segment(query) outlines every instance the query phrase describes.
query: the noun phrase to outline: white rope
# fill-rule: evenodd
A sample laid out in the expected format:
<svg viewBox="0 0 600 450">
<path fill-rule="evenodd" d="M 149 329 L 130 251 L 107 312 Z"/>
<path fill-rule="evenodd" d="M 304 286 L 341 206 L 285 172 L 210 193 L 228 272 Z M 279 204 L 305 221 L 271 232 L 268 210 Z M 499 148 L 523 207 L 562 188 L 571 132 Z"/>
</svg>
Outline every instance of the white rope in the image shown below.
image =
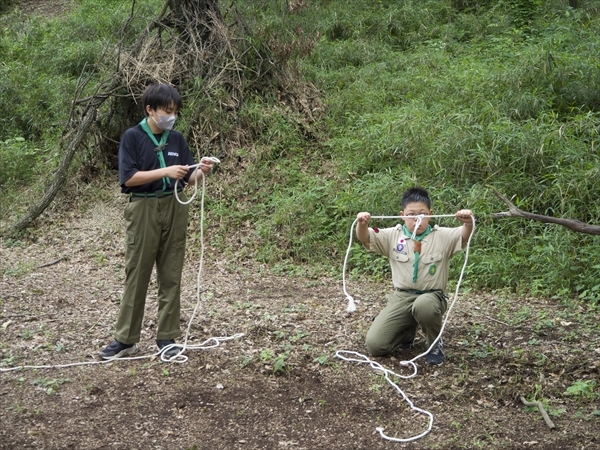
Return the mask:
<svg viewBox="0 0 600 450">
<path fill-rule="evenodd" d="M 184 205 L 190 204 L 197 196 L 198 189 L 197 182 L 194 185 L 194 192 L 192 196 L 185 202 L 179 199 L 177 189 L 178 180 L 175 181 L 174 193 L 176 198 L 178 202 Z M 203 211 L 204 196 L 205 188 L 205 179 L 204 174 L 201 170 L 200 172 L 202 175 L 202 200 L 201 207 Z M 215 157 L 202 157 L 201 160 L 209 160 L 213 162 L 218 164 L 222 161 Z M 201 163 L 188 166 L 189 169 L 197 168 Z"/>
<path fill-rule="evenodd" d="M 433 423 L 433 414 L 428 411 L 415 407 L 413 403 L 406 395 L 393 381 L 389 375 L 404 379 L 409 379 L 417 376 L 417 368 L 415 361 L 429 353 L 437 344 L 443 333 L 457 299 L 460 287 L 468 261 L 471 240 L 475 231 L 475 218 L 472 216 L 472 224 L 473 228 L 469 237 L 465 250 L 465 259 L 456 287 L 455 293 L 449 307 L 446 312 L 439 334 L 426 351 L 407 361 L 400 361 L 401 366 L 413 366 L 413 373 L 407 376 L 403 376 L 385 368 L 361 353 L 345 350 L 340 350 L 336 352 L 336 357 L 346 361 L 355 362 L 363 364 L 369 364 L 372 368 L 383 372 L 388 383 L 398 391 L 398 392 L 409 405 L 411 409 L 429 417 L 429 421 L 427 430 L 420 434 L 404 439 L 387 436 L 384 432 L 384 428 L 380 427 L 375 428 L 382 438 L 395 442 L 410 442 L 419 439 L 427 434 L 431 431 Z M 347 309 L 347 312 L 351 313 L 355 311 L 355 300 L 347 293 L 346 286 L 346 267 L 349 254 L 352 244 L 353 228 L 359 219 L 355 219 L 350 228 L 350 241 L 344 262 L 343 273 L 343 291 L 349 301 Z M 419 215 L 409 217 L 417 220 L 414 229 L 412 237 L 413 239 L 420 224 L 423 218 L 455 217 L 455 215 Z M 400 218 L 405 219 L 409 216 L 371 216 L 371 219 L 387 219 Z M 344 354 L 349 355 L 353 355 L 357 358 L 343 356 Z"/>
<path fill-rule="evenodd" d="M 354 228 L 359 218 L 356 218 L 351 225 L 350 230 L 349 242 L 345 256 L 343 267 L 343 292 L 348 300 L 347 313 L 353 313 L 356 309 L 355 301 L 357 303 L 359 302 L 347 293 L 346 271 L 347 263 L 353 242 Z M 422 215 L 412 216 L 409 217 L 417 220 L 412 237 L 413 240 L 414 238 L 418 227 L 424 217 L 434 218 L 449 217 L 455 217 L 455 215 Z M 392 219 L 401 218 L 405 219 L 410 216 L 370 216 L 371 219 Z M 467 250 L 468 252 L 468 245 Z"/>
<path fill-rule="evenodd" d="M 115 357 L 97 361 L 92 361 L 55 365 L 24 365 L 7 368 L 0 368 L 0 373 L 26 369 L 41 369 L 64 368 L 89 365 L 104 364 L 116 361 L 128 361 L 144 359 L 150 359 L 160 355 L 160 359 L 165 362 L 172 362 L 183 363 L 187 362 L 188 357 L 182 353 L 186 350 L 205 350 L 217 347 L 223 342 L 240 338 L 245 334 L 239 333 L 225 337 L 212 337 L 197 345 L 189 345 L 187 344 L 191 326 L 196 313 L 200 304 L 200 294 L 201 278 L 205 246 L 203 236 L 205 180 L 204 172 L 200 171 L 202 175 L 201 205 L 200 224 L 200 232 L 201 250 L 199 266 L 197 277 L 196 295 L 197 303 L 189 320 L 183 344 L 171 344 L 150 355 L 145 355 L 134 357 Z M 179 352 L 171 357 L 166 357 L 166 352 L 172 348 L 178 348 Z M 188 204 L 191 200 L 184 203 L 177 196 L 177 182 L 175 185 L 175 194 L 178 202 L 182 204 Z M 214 157 L 204 157 L 216 163 L 221 163 L 218 159 Z M 197 183 L 196 181 L 194 194 L 192 200 L 196 197 L 197 191 Z M 191 169 L 199 166 L 199 164 L 188 167 Z M 133 345 L 137 348 L 137 344 Z"/>
<path fill-rule="evenodd" d="M 405 439 L 396 438 L 385 435 L 383 427 L 377 427 L 376 430 L 384 439 L 396 442 L 409 442 L 421 438 L 431 431 L 433 424 L 433 414 L 427 411 L 417 407 L 412 402 L 406 395 L 394 382 L 390 377 L 391 376 L 403 379 L 409 379 L 415 377 L 417 373 L 417 367 L 414 361 L 402 361 L 401 364 L 406 365 L 411 365 L 413 368 L 413 373 L 407 376 L 400 375 L 384 367 L 380 364 L 370 359 L 366 356 L 357 352 L 344 350 L 338 350 L 335 356 L 345 361 L 369 364 L 375 370 L 383 372 L 386 380 L 402 397 L 407 402 L 411 409 L 416 411 L 429 417 L 429 421 L 427 430 L 418 435 Z M 356 356 L 352 357 L 343 356 L 344 354 Z"/>
</svg>

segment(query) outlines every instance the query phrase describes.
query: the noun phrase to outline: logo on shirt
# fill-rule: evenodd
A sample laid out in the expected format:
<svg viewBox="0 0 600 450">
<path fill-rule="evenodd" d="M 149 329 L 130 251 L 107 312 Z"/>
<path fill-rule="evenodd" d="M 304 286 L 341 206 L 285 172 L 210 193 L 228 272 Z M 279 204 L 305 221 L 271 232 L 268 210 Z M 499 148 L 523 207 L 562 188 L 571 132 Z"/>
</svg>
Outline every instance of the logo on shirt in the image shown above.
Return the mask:
<svg viewBox="0 0 600 450">
<path fill-rule="evenodd" d="M 171 151 L 167 153 L 168 156 L 172 156 L 179 157 L 179 154 L 175 152 L 171 152 Z"/>
<path fill-rule="evenodd" d="M 430 275 L 434 275 L 436 273 L 437 269 L 436 265 L 434 264 L 432 264 L 429 269 L 428 272 Z"/>
<path fill-rule="evenodd" d="M 402 254 L 406 254 L 405 248 L 406 246 L 406 242 L 404 238 L 400 238 L 397 243 L 396 247 L 394 249 L 395 252 L 398 252 Z"/>
</svg>

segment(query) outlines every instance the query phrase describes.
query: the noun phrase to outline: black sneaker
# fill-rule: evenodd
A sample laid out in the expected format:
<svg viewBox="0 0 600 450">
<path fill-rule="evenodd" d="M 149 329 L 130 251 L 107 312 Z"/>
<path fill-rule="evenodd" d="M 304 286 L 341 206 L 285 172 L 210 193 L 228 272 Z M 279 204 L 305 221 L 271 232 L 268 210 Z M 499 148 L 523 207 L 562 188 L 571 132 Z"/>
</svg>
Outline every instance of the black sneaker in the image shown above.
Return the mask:
<svg viewBox="0 0 600 450">
<path fill-rule="evenodd" d="M 156 342 L 157 346 L 160 351 L 160 353 L 165 355 L 165 357 L 170 358 L 180 353 L 181 347 L 171 345 L 175 345 L 175 339 L 170 340 L 157 340 Z M 165 351 L 163 349 L 170 346 L 172 346 Z"/>
<path fill-rule="evenodd" d="M 126 344 L 122 343 L 115 339 L 112 343 L 99 353 L 100 358 L 107 359 L 119 358 L 125 356 L 133 354 L 137 352 L 137 348 L 136 344 Z"/>
<path fill-rule="evenodd" d="M 445 359 L 445 356 L 443 352 L 443 340 L 440 338 L 435 346 L 430 352 L 425 355 L 425 359 L 428 364 L 433 365 L 439 365 L 443 363 Z"/>
</svg>

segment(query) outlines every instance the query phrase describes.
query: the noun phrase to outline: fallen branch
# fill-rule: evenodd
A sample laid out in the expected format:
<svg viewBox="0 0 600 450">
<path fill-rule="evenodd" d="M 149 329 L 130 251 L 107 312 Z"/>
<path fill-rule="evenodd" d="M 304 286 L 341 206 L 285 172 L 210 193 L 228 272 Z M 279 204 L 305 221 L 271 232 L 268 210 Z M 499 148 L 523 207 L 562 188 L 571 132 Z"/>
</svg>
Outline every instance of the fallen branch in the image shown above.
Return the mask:
<svg viewBox="0 0 600 450">
<path fill-rule="evenodd" d="M 37 269 L 38 269 L 54 265 L 62 261 L 67 259 L 64 255 L 56 260 L 48 263 L 43 264 L 37 267 Z"/>
<path fill-rule="evenodd" d="M 555 429 L 556 427 L 545 410 L 541 402 L 536 401 L 532 402 L 527 401 L 523 396 L 519 396 L 522 403 L 526 406 L 536 406 L 540 412 L 545 422 L 550 429 Z"/>
<path fill-rule="evenodd" d="M 506 326 L 510 326 L 509 324 L 493 318 L 488 316 L 483 316 L 488 319 L 504 325 Z"/>
<path fill-rule="evenodd" d="M 494 189 L 493 190 L 496 196 L 509 206 L 509 211 L 507 212 L 496 213 L 490 214 L 490 217 L 498 218 L 505 217 L 518 217 L 526 219 L 534 220 L 546 223 L 553 223 L 561 225 L 572 230 L 587 234 L 600 235 L 600 226 L 590 225 L 578 220 L 558 218 L 531 213 L 523 211 L 515 206 L 509 199 L 499 192 Z"/>
</svg>

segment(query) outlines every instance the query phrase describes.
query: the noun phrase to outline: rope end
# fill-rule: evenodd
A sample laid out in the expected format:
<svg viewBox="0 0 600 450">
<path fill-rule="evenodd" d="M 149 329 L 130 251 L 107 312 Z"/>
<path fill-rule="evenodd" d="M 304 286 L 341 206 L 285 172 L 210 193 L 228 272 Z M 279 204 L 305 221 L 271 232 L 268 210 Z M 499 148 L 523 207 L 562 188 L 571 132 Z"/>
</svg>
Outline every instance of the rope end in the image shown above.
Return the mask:
<svg viewBox="0 0 600 450">
<path fill-rule="evenodd" d="M 351 296 L 347 296 L 348 300 L 348 303 L 346 311 L 349 313 L 352 313 L 356 311 L 356 305 L 353 298 Z"/>
</svg>

